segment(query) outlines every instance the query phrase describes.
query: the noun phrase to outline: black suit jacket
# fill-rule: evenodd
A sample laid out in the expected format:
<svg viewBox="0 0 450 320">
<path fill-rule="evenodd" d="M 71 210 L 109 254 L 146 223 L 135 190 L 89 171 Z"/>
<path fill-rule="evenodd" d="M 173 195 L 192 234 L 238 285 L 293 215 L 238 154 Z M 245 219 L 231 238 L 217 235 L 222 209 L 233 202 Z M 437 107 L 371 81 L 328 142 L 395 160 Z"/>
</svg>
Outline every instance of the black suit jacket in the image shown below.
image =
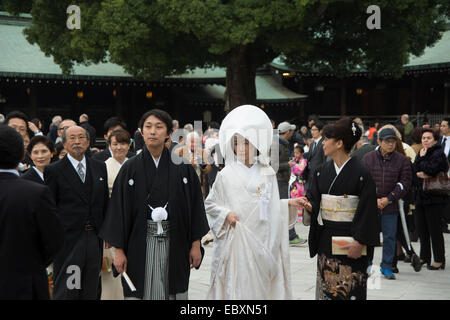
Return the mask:
<svg viewBox="0 0 450 320">
<path fill-rule="evenodd" d="M 44 184 L 44 182 L 35 170 L 31 166 L 29 169 L 22 174 L 21 174 L 20 178 L 35 182 L 40 184 Z"/>
<path fill-rule="evenodd" d="M 90 136 L 90 146 L 91 148 L 95 146 L 96 134 L 96 129 L 92 126 L 88 123 L 90 122 L 85 121 L 85 122 L 80 123 L 80 127 L 81 127 L 88 131 Z"/>
<path fill-rule="evenodd" d="M 109 148 L 108 148 L 104 150 L 93 154 L 91 157 L 92 159 L 104 162 L 111 157 L 112 157 L 112 155 L 109 150 Z M 130 158 L 134 156 L 136 154 L 130 151 L 127 154 L 127 158 Z"/>
<path fill-rule="evenodd" d="M 309 153 L 307 165 L 307 170 L 308 180 L 312 182 L 312 177 L 314 170 L 326 162 L 326 157 L 324 153 L 323 148 L 322 141 L 323 143 L 323 136 L 318 142 L 316 146 L 312 152 L 310 151 Z"/>
<path fill-rule="evenodd" d="M 376 149 L 376 146 L 374 145 L 369 144 L 365 144 L 360 147 L 360 148 L 355 150 L 351 153 L 351 157 L 357 158 L 360 162 L 361 161 L 364 155 Z"/>
<path fill-rule="evenodd" d="M 64 232 L 56 213 L 56 205 L 47 186 L 22 179 L 11 173 L 0 173 L 0 300 L 7 299 L 49 299 L 49 294 L 46 268 L 63 246 L 64 238 Z"/>
<path fill-rule="evenodd" d="M 75 243 L 84 230 L 84 226 L 88 222 L 96 227 L 96 233 L 102 225 L 107 206 L 109 195 L 107 181 L 107 173 L 105 163 L 86 157 L 86 172 L 91 175 L 92 185 L 92 189 L 90 193 L 86 193 L 86 187 L 82 182 L 67 156 L 64 158 L 45 167 L 44 174 L 45 185 L 48 185 L 54 197 L 57 207 L 57 213 L 66 232 L 66 242 L 69 246 Z"/>
<path fill-rule="evenodd" d="M 443 144 L 444 136 L 442 136 L 439 140 L 438 144 L 439 143 L 442 147 L 444 151 L 445 148 L 445 144 Z M 448 155 L 447 154 L 447 159 L 449 162 L 450 164 L 450 151 Z"/>
</svg>

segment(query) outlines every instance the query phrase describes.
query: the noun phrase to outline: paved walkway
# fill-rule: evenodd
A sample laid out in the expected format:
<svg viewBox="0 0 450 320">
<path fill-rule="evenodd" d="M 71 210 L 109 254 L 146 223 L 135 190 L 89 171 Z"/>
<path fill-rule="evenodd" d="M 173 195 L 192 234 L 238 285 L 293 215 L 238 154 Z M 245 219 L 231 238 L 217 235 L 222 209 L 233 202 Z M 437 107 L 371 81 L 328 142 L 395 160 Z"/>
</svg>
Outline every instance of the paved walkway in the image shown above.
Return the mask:
<svg viewBox="0 0 450 320">
<path fill-rule="evenodd" d="M 368 300 L 414 300 L 418 299 L 435 300 L 450 300 L 450 265 L 445 270 L 433 271 L 426 269 L 426 265 L 420 272 L 415 272 L 409 264 L 399 261 L 398 266 L 400 273 L 396 275 L 398 280 L 388 280 L 382 277 L 379 283 L 379 289 L 368 289 Z M 291 271 L 293 298 L 297 300 L 312 300 L 315 296 L 316 264 L 316 259 L 309 258 L 309 251 L 307 245 L 300 247 L 290 247 Z M 205 247 L 205 256 L 200 270 L 192 270 L 189 291 L 189 299 L 196 300 L 204 300 L 209 287 L 211 259 L 213 247 L 212 242 Z M 446 250 L 446 261 L 450 262 L 450 234 L 444 234 Z M 303 238 L 307 238 L 308 228 L 298 223 L 296 226 L 297 233 Z M 375 248 L 374 265 L 379 265 L 381 261 L 381 247 Z M 418 253 L 420 246 L 419 242 L 414 242 L 413 246 Z M 377 287 L 376 282 L 373 282 L 375 287 Z"/>
</svg>

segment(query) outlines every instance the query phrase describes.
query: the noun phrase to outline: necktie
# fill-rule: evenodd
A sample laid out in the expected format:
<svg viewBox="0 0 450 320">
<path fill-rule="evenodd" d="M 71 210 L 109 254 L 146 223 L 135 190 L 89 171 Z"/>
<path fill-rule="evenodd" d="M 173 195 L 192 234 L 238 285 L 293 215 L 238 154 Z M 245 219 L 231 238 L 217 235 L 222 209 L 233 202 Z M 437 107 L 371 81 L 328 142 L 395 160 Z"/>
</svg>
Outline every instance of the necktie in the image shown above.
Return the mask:
<svg viewBox="0 0 450 320">
<path fill-rule="evenodd" d="M 83 183 L 85 182 L 85 174 L 83 170 L 83 166 L 81 162 L 78 165 L 77 170 L 78 168 L 78 173 Z"/>
<path fill-rule="evenodd" d="M 445 135 L 442 140 L 442 144 L 441 144 L 444 149 L 446 145 L 446 139 L 447 139 Z"/>
<path fill-rule="evenodd" d="M 311 149 L 311 154 L 313 152 L 316 146 L 316 142 L 313 142 Z"/>
</svg>

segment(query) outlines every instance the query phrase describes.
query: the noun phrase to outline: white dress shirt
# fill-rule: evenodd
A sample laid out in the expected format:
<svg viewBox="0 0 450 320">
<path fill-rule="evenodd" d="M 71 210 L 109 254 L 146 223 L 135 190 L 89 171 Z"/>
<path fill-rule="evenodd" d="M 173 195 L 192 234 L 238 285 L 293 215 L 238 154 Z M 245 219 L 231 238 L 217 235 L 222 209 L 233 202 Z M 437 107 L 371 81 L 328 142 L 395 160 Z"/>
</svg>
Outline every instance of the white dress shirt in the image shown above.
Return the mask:
<svg viewBox="0 0 450 320">
<path fill-rule="evenodd" d="M 450 150 L 450 136 L 443 136 L 442 139 L 446 139 L 445 141 L 445 145 L 443 146 L 445 155 L 448 157 Z"/>
<path fill-rule="evenodd" d="M 20 176 L 18 170 L 14 169 L 0 169 L 0 173 L 12 173 L 18 176 Z"/>
<path fill-rule="evenodd" d="M 83 159 L 80 161 L 77 160 L 70 156 L 69 152 L 67 155 L 67 156 L 72 165 L 77 173 L 78 175 L 78 166 L 80 162 L 81 162 L 82 166 L 82 170 L 84 174 L 85 178 L 86 176 L 86 158 L 87 157 L 83 156 Z"/>
<path fill-rule="evenodd" d="M 34 166 L 32 166 L 32 167 L 42 180 L 43 182 L 44 180 L 44 174 L 40 171 Z"/>
</svg>

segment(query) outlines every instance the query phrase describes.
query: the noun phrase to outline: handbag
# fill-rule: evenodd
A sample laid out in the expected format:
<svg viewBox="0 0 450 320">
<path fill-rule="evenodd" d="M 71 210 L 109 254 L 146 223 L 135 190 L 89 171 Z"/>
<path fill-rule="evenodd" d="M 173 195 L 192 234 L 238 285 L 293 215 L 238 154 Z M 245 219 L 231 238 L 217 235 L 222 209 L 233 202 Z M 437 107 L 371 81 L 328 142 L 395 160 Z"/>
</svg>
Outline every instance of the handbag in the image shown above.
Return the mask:
<svg viewBox="0 0 450 320">
<path fill-rule="evenodd" d="M 450 196 L 450 169 L 447 173 L 443 172 L 438 173 L 437 175 L 431 178 L 428 178 L 424 179 L 423 186 L 423 190 L 425 194 L 431 195 Z"/>
</svg>

